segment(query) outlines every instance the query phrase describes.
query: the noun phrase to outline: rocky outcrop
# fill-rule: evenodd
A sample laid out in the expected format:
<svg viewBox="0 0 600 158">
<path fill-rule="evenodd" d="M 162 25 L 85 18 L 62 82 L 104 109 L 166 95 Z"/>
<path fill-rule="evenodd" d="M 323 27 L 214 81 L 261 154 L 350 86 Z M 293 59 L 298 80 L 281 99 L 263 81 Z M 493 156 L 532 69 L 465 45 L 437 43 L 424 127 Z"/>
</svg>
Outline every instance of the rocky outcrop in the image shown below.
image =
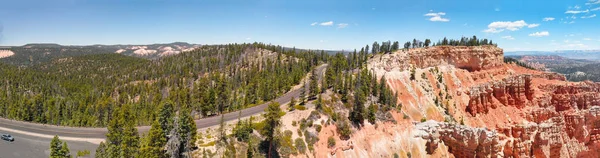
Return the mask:
<svg viewBox="0 0 600 158">
<path fill-rule="evenodd" d="M 597 157 L 600 152 L 600 83 L 586 82 L 568 82 L 563 75 L 528 69 L 515 64 L 504 64 L 501 49 L 489 46 L 483 47 L 442 47 L 422 48 L 396 52 L 391 54 L 377 55 L 369 60 L 368 67 L 379 77 L 386 76 L 389 85 L 399 94 L 398 98 L 403 106 L 400 112 L 404 119 L 415 121 L 424 118 L 431 121 L 415 124 L 411 134 L 422 142 L 419 146 L 427 156 L 438 157 L 449 153 L 456 157 Z M 442 97 L 441 105 L 439 101 Z"/>
<path fill-rule="evenodd" d="M 520 75 L 506 78 L 500 81 L 491 82 L 487 83 L 477 86 L 472 87 L 469 92 L 467 92 L 470 98 L 469 103 L 466 109 L 467 112 L 474 116 L 478 113 L 487 113 L 491 109 L 497 108 L 500 104 L 506 106 L 514 106 L 518 108 L 523 108 L 529 101 L 533 99 L 533 90 L 531 87 L 531 75 Z"/>
<path fill-rule="evenodd" d="M 494 46 L 436 46 L 433 47 L 409 49 L 408 51 L 400 51 L 370 59 L 369 63 L 369 67 L 375 69 L 382 69 L 388 72 L 395 69 L 402 71 L 407 70 L 412 67 L 421 68 L 433 67 L 441 65 L 452 65 L 458 68 L 465 69 L 469 71 L 476 71 L 486 69 L 488 69 L 499 66 L 503 64 L 503 50 Z"/>
<path fill-rule="evenodd" d="M 465 126 L 433 121 L 430 120 L 426 122 L 417 124 L 415 128 L 417 129 L 414 136 L 427 140 L 426 147 L 427 154 L 432 154 L 438 147 L 439 143 L 443 143 L 449 148 L 449 152 L 453 154 L 456 157 L 497 157 L 502 156 L 501 147 L 502 149 L 501 143 L 499 140 L 498 133 L 482 128 L 473 128 Z"/>
<path fill-rule="evenodd" d="M 15 53 L 10 50 L 0 50 L 0 58 L 11 57 L 9 56 L 15 55 L 13 54 Z"/>
<path fill-rule="evenodd" d="M 494 46 L 477 46 L 473 47 L 463 46 L 439 46 L 435 47 L 413 49 L 409 51 L 410 63 L 420 68 L 432 67 L 445 64 L 449 64 L 462 69 L 466 69 L 470 71 L 476 71 L 484 69 L 487 69 L 499 66 L 503 64 L 503 50 Z"/>
</svg>

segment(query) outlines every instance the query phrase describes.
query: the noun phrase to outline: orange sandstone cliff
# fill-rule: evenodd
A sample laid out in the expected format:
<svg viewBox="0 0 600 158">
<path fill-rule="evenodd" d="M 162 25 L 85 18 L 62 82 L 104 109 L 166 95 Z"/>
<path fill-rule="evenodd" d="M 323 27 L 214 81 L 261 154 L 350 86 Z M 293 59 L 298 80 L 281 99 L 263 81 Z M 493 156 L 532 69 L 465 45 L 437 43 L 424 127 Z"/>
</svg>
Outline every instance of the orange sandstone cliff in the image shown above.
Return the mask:
<svg viewBox="0 0 600 158">
<path fill-rule="evenodd" d="M 367 124 L 364 128 L 358 129 L 345 144 L 354 144 L 350 150 L 335 150 L 316 157 L 390 157 L 394 153 L 404 157 L 583 157 L 597 157 L 600 146 L 600 84 L 591 82 L 568 82 L 559 74 L 531 70 L 503 61 L 503 50 L 494 46 L 437 46 L 376 55 L 368 60 L 368 69 L 379 77 L 385 77 L 388 86 L 398 93 L 398 99 L 402 106 L 401 110 L 392 113 L 396 123 L 378 122 L 374 125 Z M 333 131 L 336 127 L 327 127 L 323 129 Z"/>
</svg>

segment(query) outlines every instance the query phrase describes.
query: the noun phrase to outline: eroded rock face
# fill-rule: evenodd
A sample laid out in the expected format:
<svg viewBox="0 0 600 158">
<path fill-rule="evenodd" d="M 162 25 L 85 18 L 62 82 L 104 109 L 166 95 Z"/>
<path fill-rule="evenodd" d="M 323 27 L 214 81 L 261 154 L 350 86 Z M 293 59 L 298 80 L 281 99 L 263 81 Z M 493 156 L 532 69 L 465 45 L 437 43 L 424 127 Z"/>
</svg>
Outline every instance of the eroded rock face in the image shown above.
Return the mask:
<svg viewBox="0 0 600 158">
<path fill-rule="evenodd" d="M 411 65 L 417 68 L 422 68 L 433 67 L 441 65 L 452 65 L 458 68 L 465 69 L 469 71 L 476 71 L 486 69 L 488 69 L 499 66 L 503 64 L 503 50 L 494 46 L 477 46 L 473 47 L 461 46 L 434 46 L 436 47 L 421 48 L 417 48 L 404 51 L 396 52 L 381 58 L 374 58 L 369 62 L 370 68 L 383 69 L 389 72 L 394 69 L 402 71 L 411 68 Z M 375 60 L 382 60 L 380 61 L 373 61 Z"/>
<path fill-rule="evenodd" d="M 498 102 L 502 105 L 507 106 L 514 106 L 518 108 L 523 108 L 529 101 L 533 99 L 533 91 L 531 87 L 531 75 L 520 75 L 518 76 L 512 76 L 504 79 L 500 81 L 495 81 L 472 87 L 468 93 L 470 98 L 466 111 L 474 116 L 478 113 L 487 113 L 491 109 L 495 109 L 499 105 Z"/>
<path fill-rule="evenodd" d="M 462 69 L 466 69 L 470 71 L 476 71 L 484 69 L 487 69 L 499 66 L 503 64 L 503 50 L 494 46 L 479 46 L 475 47 L 459 46 L 439 46 L 436 47 L 413 49 L 409 52 L 410 56 L 410 63 L 420 68 L 431 67 L 441 65 L 446 63 Z"/>
<path fill-rule="evenodd" d="M 431 120 L 426 122 L 417 124 L 415 128 L 417 129 L 415 136 L 427 140 L 426 147 L 426 151 L 431 155 L 437 148 L 439 143 L 443 143 L 449 147 L 449 152 L 453 154 L 456 157 L 494 157 L 503 156 L 501 151 L 502 145 L 499 141 L 498 133 L 482 128 L 473 128 L 465 126 L 441 122 L 437 122 Z"/>
<path fill-rule="evenodd" d="M 600 152 L 600 83 L 586 82 L 568 82 L 563 75 L 526 69 L 517 65 L 503 63 L 502 49 L 491 47 L 432 47 L 376 56 L 369 60 L 368 67 L 379 77 L 385 76 L 389 86 L 399 93 L 399 99 L 404 105 L 400 112 L 413 122 L 426 117 L 428 122 L 415 124 L 411 134 L 424 142 L 419 145 L 423 152 L 433 157 L 448 153 L 456 157 L 597 157 Z M 457 125 L 464 121 L 465 126 Z M 416 73 L 416 79 L 412 77 Z"/>
</svg>

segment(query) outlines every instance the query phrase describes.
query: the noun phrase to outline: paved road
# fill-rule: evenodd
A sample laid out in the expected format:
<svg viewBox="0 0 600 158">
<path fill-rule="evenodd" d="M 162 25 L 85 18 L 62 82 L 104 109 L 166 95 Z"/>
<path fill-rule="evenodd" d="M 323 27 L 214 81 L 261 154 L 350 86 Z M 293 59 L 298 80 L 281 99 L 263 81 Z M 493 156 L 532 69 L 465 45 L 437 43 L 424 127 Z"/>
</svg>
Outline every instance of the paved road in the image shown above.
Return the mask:
<svg viewBox="0 0 600 158">
<path fill-rule="evenodd" d="M 73 156 L 79 150 L 90 150 L 94 156 L 98 143 L 104 139 L 107 132 L 107 128 L 84 128 L 47 125 L 6 119 L 0 118 L 0 133 L 9 133 L 17 139 L 13 142 L 8 142 L 1 140 L 0 145 L 0 158 L 20 158 L 25 157 L 30 158 L 45 157 L 49 157 L 49 145 L 50 141 L 54 135 L 58 135 L 62 140 L 67 141 Z M 219 125 L 221 117 L 221 115 L 195 120 L 198 129 L 206 128 Z M 241 110 L 241 117 L 247 117 L 259 114 L 263 112 L 270 102 L 267 102 L 260 105 Z M 275 101 L 283 104 L 290 101 L 292 97 L 299 98 L 301 90 L 295 89 L 272 101 Z M 240 115 L 240 111 L 224 114 L 224 121 L 230 121 L 237 120 Z M 327 65 L 325 64 L 316 68 L 321 80 L 323 72 Z M 148 131 L 151 126 L 141 126 L 137 129 L 140 133 L 144 133 Z"/>
</svg>

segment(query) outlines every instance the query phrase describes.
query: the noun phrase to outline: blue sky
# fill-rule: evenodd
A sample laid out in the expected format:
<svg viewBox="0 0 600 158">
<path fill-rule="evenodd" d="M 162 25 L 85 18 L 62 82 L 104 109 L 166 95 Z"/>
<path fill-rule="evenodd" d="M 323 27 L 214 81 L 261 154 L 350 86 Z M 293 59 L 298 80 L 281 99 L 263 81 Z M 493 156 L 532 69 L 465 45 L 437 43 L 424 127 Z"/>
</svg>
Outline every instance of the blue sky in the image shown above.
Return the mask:
<svg viewBox="0 0 600 158">
<path fill-rule="evenodd" d="M 218 44 L 252 42 L 256 41 L 300 48 L 345 50 L 359 48 L 374 41 L 404 41 L 429 38 L 435 41 L 444 37 L 456 38 L 475 35 L 481 38 L 491 39 L 507 51 L 522 50 L 563 50 L 600 49 L 600 21 L 596 15 L 600 13 L 600 0 L 493 0 L 419 0 L 415 1 L 393 0 L 386 1 L 318 0 L 287 1 L 281 0 L 207 0 L 189 1 L 167 0 L 131 0 L 127 1 L 113 0 L 98 1 L 86 0 L 0 0 L 0 45 L 7 46 L 22 45 L 28 43 L 55 43 L 67 45 L 114 44 L 139 44 L 168 43 L 178 41 L 202 44 Z"/>
</svg>

